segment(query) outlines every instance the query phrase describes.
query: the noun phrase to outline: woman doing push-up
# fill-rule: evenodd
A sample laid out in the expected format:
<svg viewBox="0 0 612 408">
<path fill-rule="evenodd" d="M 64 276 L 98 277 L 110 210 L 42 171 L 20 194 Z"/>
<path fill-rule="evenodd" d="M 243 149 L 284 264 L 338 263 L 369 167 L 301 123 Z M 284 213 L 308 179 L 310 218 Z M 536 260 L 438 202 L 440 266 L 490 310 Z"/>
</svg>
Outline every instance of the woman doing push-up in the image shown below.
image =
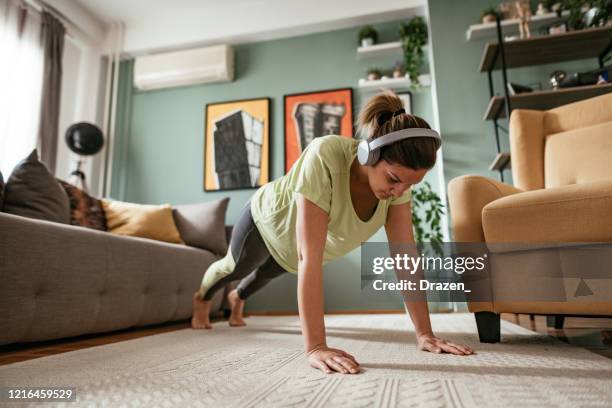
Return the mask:
<svg viewBox="0 0 612 408">
<path fill-rule="evenodd" d="M 234 227 L 226 256 L 212 264 L 204 274 L 200 288 L 193 296 L 194 310 L 191 327 L 210 329 L 210 301 L 215 293 L 229 282 L 240 279 L 239 286 L 228 295 L 232 310 L 229 322 L 232 326 L 244 326 L 242 313 L 245 300 L 272 279 L 286 272 L 297 274 L 297 296 L 305 348 L 311 366 L 326 372 L 357 373 L 360 369 L 357 360 L 345 351 L 328 347 L 325 333 L 323 291 L 323 264 L 347 254 L 384 226 L 389 243 L 414 243 L 411 213 L 411 186 L 420 182 L 435 164 L 437 151 L 441 145 L 441 138 L 423 119 L 405 112 L 400 99 L 389 90 L 375 96 L 363 107 L 358 118 L 359 130 L 369 137 L 363 141 L 332 135 L 317 138 L 309 144 L 287 174 L 259 188 L 244 208 Z M 469 347 L 451 343 L 435 336 L 432 331 L 427 304 L 424 299 L 404 302 L 414 324 L 419 348 L 426 351 L 467 355 L 473 353 Z"/>
</svg>

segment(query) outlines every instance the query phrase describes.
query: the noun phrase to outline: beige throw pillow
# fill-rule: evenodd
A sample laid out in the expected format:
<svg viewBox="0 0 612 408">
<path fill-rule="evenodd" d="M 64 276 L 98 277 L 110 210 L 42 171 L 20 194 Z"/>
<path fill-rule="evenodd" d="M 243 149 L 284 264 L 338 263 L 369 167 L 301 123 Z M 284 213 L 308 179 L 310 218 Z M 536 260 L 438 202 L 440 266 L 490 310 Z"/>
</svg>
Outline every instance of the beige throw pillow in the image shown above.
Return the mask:
<svg viewBox="0 0 612 408">
<path fill-rule="evenodd" d="M 139 237 L 179 244 L 185 244 L 181 238 L 173 218 L 172 212 L 172 208 L 169 204 L 159 205 L 147 205 L 102 199 L 102 205 L 106 216 L 108 231 L 115 234 Z"/>
</svg>

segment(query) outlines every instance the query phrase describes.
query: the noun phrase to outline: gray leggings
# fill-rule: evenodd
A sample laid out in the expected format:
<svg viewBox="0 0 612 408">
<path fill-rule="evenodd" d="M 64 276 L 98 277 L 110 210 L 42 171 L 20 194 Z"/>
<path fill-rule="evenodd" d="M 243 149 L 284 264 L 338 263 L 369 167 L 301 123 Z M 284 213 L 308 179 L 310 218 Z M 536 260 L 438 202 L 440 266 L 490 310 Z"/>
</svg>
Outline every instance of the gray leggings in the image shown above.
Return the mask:
<svg viewBox="0 0 612 408">
<path fill-rule="evenodd" d="M 235 262 L 235 267 L 231 273 L 225 276 L 215 283 L 203 296 L 203 300 L 210 300 L 216 292 L 230 282 L 241 279 L 236 289 L 240 298 L 245 299 L 263 287 L 272 279 L 286 272 L 271 256 L 252 218 L 249 201 L 243 208 L 232 231 L 229 249 Z"/>
</svg>

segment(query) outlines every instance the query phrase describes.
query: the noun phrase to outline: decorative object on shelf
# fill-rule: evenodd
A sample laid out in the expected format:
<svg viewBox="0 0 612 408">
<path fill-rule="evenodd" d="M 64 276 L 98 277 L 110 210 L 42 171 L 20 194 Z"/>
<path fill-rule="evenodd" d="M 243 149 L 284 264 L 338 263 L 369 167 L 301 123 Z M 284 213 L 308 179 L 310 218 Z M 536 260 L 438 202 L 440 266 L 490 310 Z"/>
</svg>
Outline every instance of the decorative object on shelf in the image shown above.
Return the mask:
<svg viewBox="0 0 612 408">
<path fill-rule="evenodd" d="M 545 7 L 543 3 L 541 2 L 537 4 L 536 14 L 535 12 L 535 14 L 539 16 L 544 15 L 548 12 Z"/>
<path fill-rule="evenodd" d="M 284 98 L 285 158 L 285 172 L 289 171 L 302 152 L 315 138 L 332 134 L 343 136 L 349 138 L 353 138 L 352 88 L 344 88 L 285 95 Z"/>
<path fill-rule="evenodd" d="M 566 88 L 599 84 L 609 82 L 609 70 L 606 68 L 601 68 L 591 71 L 579 73 L 573 73 L 568 75 L 562 71 L 556 71 L 551 76 L 551 82 L 554 88 Z M 562 73 L 561 75 L 554 77 L 555 73 Z"/>
<path fill-rule="evenodd" d="M 570 12 L 566 22 L 570 30 L 579 30 L 591 27 L 605 26 L 610 19 L 612 12 L 612 1 L 608 0 L 560 0 L 559 7 L 555 10 L 559 18 L 564 11 Z"/>
<path fill-rule="evenodd" d="M 551 25 L 548 29 L 548 34 L 552 35 L 559 34 L 567 32 L 567 25 L 565 22 L 561 22 L 556 24 Z"/>
<path fill-rule="evenodd" d="M 511 95 L 515 95 L 523 93 L 532 92 L 534 92 L 532 88 L 527 86 L 521 85 L 514 83 L 510 82 L 507 84 L 508 88 L 508 93 Z"/>
<path fill-rule="evenodd" d="M 376 67 L 370 67 L 367 71 L 367 79 L 370 80 L 376 80 L 380 79 L 382 75 L 380 69 L 379 69 Z"/>
<path fill-rule="evenodd" d="M 591 8 L 585 14 L 586 22 L 587 26 L 592 27 L 602 26 L 606 25 L 610 21 L 610 17 L 612 14 L 612 1 L 608 0 L 596 0 L 591 3 Z"/>
<path fill-rule="evenodd" d="M 86 175 L 81 169 L 84 162 L 83 156 L 91 156 L 96 154 L 102 149 L 104 142 L 104 137 L 100 128 L 93 124 L 85 122 L 79 122 L 70 126 L 65 133 L 65 140 L 70 150 L 79 155 L 76 169 L 70 173 L 70 177 L 76 177 L 76 183 L 81 190 L 87 193 Z"/>
<path fill-rule="evenodd" d="M 205 191 L 257 188 L 269 181 L 269 170 L 270 98 L 259 98 L 242 100 L 221 102 L 207 104 L 205 110 L 204 187 Z"/>
<path fill-rule="evenodd" d="M 370 25 L 364 27 L 360 30 L 358 35 L 359 39 L 359 44 L 363 47 L 371 46 L 377 43 L 378 38 L 378 34 L 376 30 Z"/>
<path fill-rule="evenodd" d="M 560 88 L 560 84 L 562 80 L 566 77 L 567 73 L 561 70 L 557 70 L 552 73 L 549 78 L 550 83 L 553 89 L 557 89 Z"/>
<path fill-rule="evenodd" d="M 532 15 L 531 7 L 528 0 L 518 0 L 515 2 L 516 14 L 519 20 L 519 26 L 520 38 L 527 38 L 531 37 L 531 34 L 529 25 L 529 21 Z"/>
<path fill-rule="evenodd" d="M 410 92 L 397 92 L 396 94 L 402 101 L 403 106 L 406 113 L 412 114 L 412 93 Z"/>
<path fill-rule="evenodd" d="M 491 6 L 489 6 L 481 12 L 481 20 L 483 24 L 490 23 L 495 23 L 497 14 L 500 14 L 495 7 Z M 500 19 L 502 16 L 500 15 Z"/>
<path fill-rule="evenodd" d="M 516 13 L 517 10 L 515 4 L 515 0 L 507 0 L 502 2 L 498 5 L 499 15 L 502 20 L 519 18 Z"/>
<path fill-rule="evenodd" d="M 401 23 L 399 29 L 399 33 L 401 40 L 404 53 L 404 63 L 405 69 L 414 87 L 418 87 L 420 85 L 418 77 L 420 68 L 423 60 L 423 48 L 426 44 L 428 40 L 428 36 L 427 25 L 423 17 L 418 16 L 413 18 L 408 23 Z"/>
<path fill-rule="evenodd" d="M 560 5 L 560 0 L 544 0 L 539 4 L 542 4 L 544 8 L 547 12 L 555 12 L 560 8 L 561 4 Z"/>
<path fill-rule="evenodd" d="M 404 70 L 402 61 L 398 60 L 399 61 L 396 61 L 393 72 L 393 77 L 396 78 L 400 78 L 404 76 Z"/>
</svg>

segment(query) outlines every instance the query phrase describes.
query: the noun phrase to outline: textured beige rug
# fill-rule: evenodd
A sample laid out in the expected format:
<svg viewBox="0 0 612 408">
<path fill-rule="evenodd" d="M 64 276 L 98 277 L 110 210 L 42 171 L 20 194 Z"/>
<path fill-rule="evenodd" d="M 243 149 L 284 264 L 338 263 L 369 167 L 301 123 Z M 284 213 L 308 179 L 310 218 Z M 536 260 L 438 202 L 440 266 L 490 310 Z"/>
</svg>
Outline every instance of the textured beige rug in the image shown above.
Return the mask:
<svg viewBox="0 0 612 408">
<path fill-rule="evenodd" d="M 468 314 L 439 314 L 431 316 L 435 332 L 453 341 L 471 344 L 479 354 L 466 357 L 432 354 L 416 350 L 411 324 L 405 315 L 335 315 L 326 317 L 329 345 L 347 350 L 356 356 L 365 371 L 358 375 L 324 374 L 308 367 L 303 356 L 299 322 L 296 317 L 250 317 L 246 328 L 229 328 L 225 322 L 217 323 L 212 331 L 186 329 L 32 360 L 0 367 L 0 386 L 77 386 L 77 402 L 52 405 L 59 406 L 238 407 L 426 407 L 612 407 L 612 360 L 502 321 L 502 343 L 490 345 L 478 343 L 473 315 Z"/>
</svg>

